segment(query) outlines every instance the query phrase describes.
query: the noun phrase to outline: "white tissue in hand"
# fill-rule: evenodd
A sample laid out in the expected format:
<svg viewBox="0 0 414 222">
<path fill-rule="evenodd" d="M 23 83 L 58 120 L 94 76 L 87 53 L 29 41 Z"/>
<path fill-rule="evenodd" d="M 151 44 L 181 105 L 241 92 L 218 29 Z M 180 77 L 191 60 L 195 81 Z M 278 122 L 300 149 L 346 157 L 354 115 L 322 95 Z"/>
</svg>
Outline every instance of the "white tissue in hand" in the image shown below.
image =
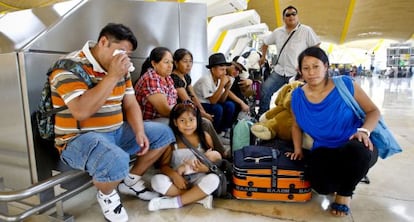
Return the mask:
<svg viewBox="0 0 414 222">
<path fill-rule="evenodd" d="M 134 65 L 132 64 L 134 63 L 130 63 L 130 65 L 128 69 L 129 72 L 133 72 L 135 69 Z"/>
<path fill-rule="evenodd" d="M 127 52 L 125 50 L 115 49 L 113 53 L 113 56 L 120 54 L 124 54 Z"/>
<path fill-rule="evenodd" d="M 120 54 L 125 54 L 126 52 L 125 50 L 115 49 L 113 53 L 113 56 Z M 130 65 L 128 69 L 129 72 L 133 72 L 135 69 L 134 65 L 132 64 L 134 63 L 130 63 Z"/>
</svg>

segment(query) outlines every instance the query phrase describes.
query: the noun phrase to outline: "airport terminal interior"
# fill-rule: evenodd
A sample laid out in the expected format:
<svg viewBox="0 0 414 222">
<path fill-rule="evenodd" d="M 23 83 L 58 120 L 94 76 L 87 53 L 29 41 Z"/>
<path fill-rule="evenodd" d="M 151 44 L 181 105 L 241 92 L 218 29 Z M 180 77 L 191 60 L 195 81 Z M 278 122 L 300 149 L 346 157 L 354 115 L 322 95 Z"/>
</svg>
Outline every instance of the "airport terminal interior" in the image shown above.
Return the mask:
<svg viewBox="0 0 414 222">
<path fill-rule="evenodd" d="M 368 174 L 369 184 L 362 182 L 358 185 L 351 202 L 351 215 L 340 218 L 331 215 L 328 207 L 332 200 L 332 196 L 319 195 L 314 192 L 311 201 L 300 203 L 278 202 L 251 200 L 225 199 L 214 198 L 214 209 L 205 209 L 201 204 L 192 204 L 179 209 L 172 209 L 153 212 L 148 211 L 148 202 L 127 196 L 120 196 L 123 200 L 131 221 L 175 221 L 183 222 L 202 221 L 206 222 L 215 221 L 227 221 L 227 220 L 244 222 L 253 221 L 297 221 L 318 222 L 322 221 L 361 222 L 377 221 L 382 222 L 407 222 L 414 221 L 414 195 L 411 182 L 414 182 L 412 170 L 414 166 L 413 160 L 414 156 L 414 99 L 413 94 L 414 82 L 412 78 L 393 78 L 383 79 L 376 77 L 364 77 L 356 79 L 380 109 L 386 122 L 393 132 L 403 148 L 403 152 L 384 160 L 380 158 Z M 96 189 L 91 188 L 64 203 L 64 208 L 67 213 L 73 215 L 77 222 L 105 221 L 101 214 L 101 210 L 96 200 Z M 32 216 L 26 221 L 35 222 L 45 221 L 49 219 L 44 215 Z"/>
<path fill-rule="evenodd" d="M 349 216 L 336 217 L 331 214 L 329 206 L 334 200 L 332 195 L 320 195 L 313 191 L 311 200 L 303 202 L 266 201 L 262 200 L 214 198 L 213 209 L 206 209 L 200 204 L 192 204 L 179 209 L 171 209 L 152 212 L 148 210 L 148 202 L 129 196 L 121 195 L 122 202 L 128 213 L 129 221 L 178 221 L 182 222 L 199 221 L 289 221 L 306 222 L 333 221 L 366 222 L 370 221 L 387 222 L 414 222 L 414 192 L 412 188 L 414 163 L 414 81 L 412 77 L 414 62 L 414 0 L 325 0 L 317 1 L 295 0 L 121 0 L 0 0 L 0 104 L 8 104 L 1 109 L 0 140 L 0 221 L 23 221 L 28 222 L 59 221 L 96 222 L 105 221 L 96 197 L 97 190 L 92 186 L 90 178 L 75 170 L 62 170 L 62 166 L 50 160 L 46 150 L 34 138 L 31 116 L 38 103 L 47 68 L 60 56 L 80 48 L 88 40 L 94 40 L 102 26 L 113 21 L 129 25 L 138 38 L 138 49 L 129 56 L 136 67 L 140 67 L 154 46 L 166 46 L 173 50 L 183 47 L 193 52 L 194 58 L 191 75 L 194 82 L 205 73 L 209 55 L 216 52 L 222 52 L 228 60 L 247 51 L 260 51 L 263 37 L 276 28 L 283 25 L 282 10 L 290 4 L 297 8 L 300 22 L 311 26 L 322 42 L 320 46 L 329 56 L 333 73 L 352 76 L 377 106 L 403 151 L 386 159 L 380 159 L 368 173 L 367 179 L 359 183 L 352 197 Z M 143 176 L 146 182 L 158 171 L 154 167 Z M 268 61 L 274 61 L 276 49 L 269 46 Z M 137 78 L 137 70 L 131 76 Z"/>
</svg>

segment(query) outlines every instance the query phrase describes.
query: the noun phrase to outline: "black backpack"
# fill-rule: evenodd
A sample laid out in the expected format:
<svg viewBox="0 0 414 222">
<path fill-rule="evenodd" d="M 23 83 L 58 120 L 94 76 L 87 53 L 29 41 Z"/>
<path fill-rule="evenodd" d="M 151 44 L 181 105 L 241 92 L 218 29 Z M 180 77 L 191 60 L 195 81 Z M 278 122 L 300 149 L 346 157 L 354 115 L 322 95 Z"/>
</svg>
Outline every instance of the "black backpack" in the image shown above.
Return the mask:
<svg viewBox="0 0 414 222">
<path fill-rule="evenodd" d="M 82 66 L 83 63 L 68 59 L 61 59 L 56 62 L 47 72 L 47 79 L 42 90 L 39 105 L 38 103 L 38 108 L 34 113 L 36 120 L 37 127 L 40 137 L 46 140 L 54 140 L 55 136 L 54 130 L 55 120 L 55 114 L 68 108 L 66 105 L 58 108 L 54 108 L 52 103 L 51 94 L 51 90 L 49 81 L 48 76 L 56 69 L 63 69 L 72 72 L 85 81 L 89 88 L 93 87 L 92 81 L 88 73 L 86 73 Z"/>
</svg>

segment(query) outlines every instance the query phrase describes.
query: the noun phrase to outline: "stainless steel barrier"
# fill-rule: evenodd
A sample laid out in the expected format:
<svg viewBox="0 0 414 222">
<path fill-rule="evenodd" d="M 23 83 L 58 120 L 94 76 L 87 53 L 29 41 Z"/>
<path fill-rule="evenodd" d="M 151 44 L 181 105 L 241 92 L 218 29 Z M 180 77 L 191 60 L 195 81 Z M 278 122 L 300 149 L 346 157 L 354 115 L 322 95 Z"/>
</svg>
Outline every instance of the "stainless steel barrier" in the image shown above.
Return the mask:
<svg viewBox="0 0 414 222">
<path fill-rule="evenodd" d="M 84 0 L 74 0 L 60 3 L 56 5 L 9 13 L 0 18 L 0 94 L 8 96 L 0 96 L 0 104 L 8 104 L 0 109 L 1 122 L 0 129 L 0 196 L 0 221 L 12 221 L 21 220 L 37 213 L 42 214 L 46 209 L 51 208 L 56 204 L 56 213 L 62 212 L 61 203 L 64 199 L 77 194 L 92 184 L 90 179 L 82 185 L 74 179 L 88 174 L 77 171 L 65 171 L 59 175 L 52 177 L 51 170 L 63 171 L 56 168 L 54 149 L 37 143 L 32 132 L 31 115 L 36 110 L 48 67 L 62 55 L 77 50 L 89 39 L 95 39 L 101 28 L 109 22 L 118 22 L 129 26 L 136 35 L 139 41 L 139 47 L 131 56 L 135 66 L 139 68 L 154 46 L 165 46 L 173 50 L 180 48 L 187 48 L 194 54 L 194 61 L 192 79 L 196 80 L 204 73 L 208 55 L 207 44 L 207 4 L 193 3 L 153 2 L 122 0 L 115 1 L 111 0 L 90 1 Z M 20 201 L 37 194 L 39 204 L 29 206 L 22 213 L 14 215 L 9 214 L 9 203 Z M 53 187 L 62 182 L 66 192 L 56 197 Z M 74 32 L 78 34 L 73 38 L 69 38 L 63 33 Z M 138 76 L 138 71 L 132 74 L 134 82 Z M 83 19 L 93 17 L 93 20 Z M 156 15 L 158 19 L 151 19 Z M 13 27 L 20 27 L 19 31 Z M 8 189 L 18 191 L 4 191 Z"/>
<path fill-rule="evenodd" d="M 60 185 L 67 182 L 70 182 L 81 177 L 89 176 L 85 172 L 76 170 L 72 170 L 63 172 L 44 181 L 34 184 L 26 189 L 15 191 L 0 191 L 0 206 L 3 206 L 3 211 L 0 211 L 0 221 L 20 221 L 30 216 L 52 208 L 55 203 L 57 206 L 55 220 L 58 221 L 74 221 L 72 217 L 66 218 L 65 217 L 61 201 L 69 198 L 79 193 L 92 186 L 92 180 L 88 180 L 76 188 L 63 192 L 47 201 L 39 203 L 38 205 L 32 205 L 26 204 L 28 209 L 27 209 L 20 213 L 14 215 L 10 215 L 7 209 L 8 203 L 21 201 L 28 198 L 41 193 L 49 189 L 53 189 L 55 186 Z"/>
</svg>

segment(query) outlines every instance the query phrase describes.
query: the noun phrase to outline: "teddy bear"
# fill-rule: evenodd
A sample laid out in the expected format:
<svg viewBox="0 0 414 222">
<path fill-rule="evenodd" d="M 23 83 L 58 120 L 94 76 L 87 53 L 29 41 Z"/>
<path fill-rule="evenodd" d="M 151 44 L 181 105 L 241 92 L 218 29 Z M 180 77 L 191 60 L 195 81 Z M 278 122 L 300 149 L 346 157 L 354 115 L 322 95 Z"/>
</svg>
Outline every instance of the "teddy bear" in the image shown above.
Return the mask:
<svg viewBox="0 0 414 222">
<path fill-rule="evenodd" d="M 266 112 L 262 115 L 259 122 L 254 124 L 251 128 L 251 132 L 258 138 L 265 140 L 269 140 L 276 137 L 283 140 L 292 140 L 291 129 L 293 120 L 291 108 L 291 95 L 294 89 L 304 84 L 303 82 L 299 81 L 294 81 L 287 84 L 281 88 L 275 100 L 276 107 L 272 108 Z"/>
</svg>

